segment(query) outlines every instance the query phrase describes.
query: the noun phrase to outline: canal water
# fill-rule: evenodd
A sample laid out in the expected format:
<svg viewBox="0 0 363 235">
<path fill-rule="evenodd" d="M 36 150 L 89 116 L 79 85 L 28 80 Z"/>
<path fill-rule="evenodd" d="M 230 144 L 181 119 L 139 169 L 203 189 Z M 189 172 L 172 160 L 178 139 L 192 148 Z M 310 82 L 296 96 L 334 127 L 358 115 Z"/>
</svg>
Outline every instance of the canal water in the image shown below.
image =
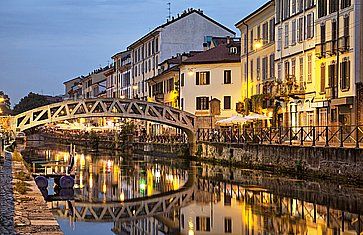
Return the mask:
<svg viewBox="0 0 363 235">
<path fill-rule="evenodd" d="M 119 152 L 107 151 L 96 153 L 77 147 L 75 157 L 75 186 L 73 190 L 61 190 L 50 185 L 44 195 L 56 218 L 65 234 L 84 234 L 88 235 L 113 234 L 183 234 L 187 235 L 200 234 L 344 234 L 363 234 L 363 189 L 358 187 L 327 182 L 318 182 L 295 179 L 274 175 L 268 172 L 256 171 L 211 165 L 174 158 L 155 157 L 140 155 L 126 156 Z M 70 155 L 68 146 L 44 144 L 26 147 L 23 152 L 23 156 L 38 173 L 64 173 Z"/>
</svg>

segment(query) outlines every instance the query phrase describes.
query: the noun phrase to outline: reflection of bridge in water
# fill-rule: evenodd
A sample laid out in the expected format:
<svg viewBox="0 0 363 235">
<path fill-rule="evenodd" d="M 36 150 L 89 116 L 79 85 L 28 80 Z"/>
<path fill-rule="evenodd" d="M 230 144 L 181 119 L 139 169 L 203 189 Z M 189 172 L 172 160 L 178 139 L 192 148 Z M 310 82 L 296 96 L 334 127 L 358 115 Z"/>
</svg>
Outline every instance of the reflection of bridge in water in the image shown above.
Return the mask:
<svg viewBox="0 0 363 235">
<path fill-rule="evenodd" d="M 52 202 L 52 208 L 57 207 L 56 212 L 59 216 L 64 218 L 73 217 L 76 221 L 97 222 L 105 222 L 122 221 L 135 220 L 147 217 L 151 217 L 168 213 L 176 209 L 187 206 L 192 201 L 195 188 L 195 169 L 188 171 L 188 180 L 180 189 L 158 194 L 152 196 L 136 198 L 118 202 L 97 202 L 99 203 L 77 201 L 73 202 L 71 207 L 66 201 Z"/>
</svg>

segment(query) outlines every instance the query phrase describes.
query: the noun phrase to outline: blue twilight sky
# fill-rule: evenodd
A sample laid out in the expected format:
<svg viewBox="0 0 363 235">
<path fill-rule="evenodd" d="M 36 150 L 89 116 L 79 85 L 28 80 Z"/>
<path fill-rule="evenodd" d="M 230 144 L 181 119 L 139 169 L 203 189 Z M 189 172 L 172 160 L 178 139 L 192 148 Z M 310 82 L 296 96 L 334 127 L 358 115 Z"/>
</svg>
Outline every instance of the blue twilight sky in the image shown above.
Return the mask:
<svg viewBox="0 0 363 235">
<path fill-rule="evenodd" d="M 237 32 L 234 24 L 266 2 L 267 0 L 129 0 L 0 0 L 0 90 L 4 90 L 11 98 L 12 104 L 17 103 L 19 99 L 31 91 L 51 95 L 64 94 L 63 82 L 79 75 L 87 74 L 94 69 L 111 61 L 110 57 L 117 52 L 124 49 L 131 43 L 157 26 L 165 22 L 168 14 L 167 2 L 171 2 L 172 16 L 190 7 L 202 9 L 207 15 Z"/>
</svg>

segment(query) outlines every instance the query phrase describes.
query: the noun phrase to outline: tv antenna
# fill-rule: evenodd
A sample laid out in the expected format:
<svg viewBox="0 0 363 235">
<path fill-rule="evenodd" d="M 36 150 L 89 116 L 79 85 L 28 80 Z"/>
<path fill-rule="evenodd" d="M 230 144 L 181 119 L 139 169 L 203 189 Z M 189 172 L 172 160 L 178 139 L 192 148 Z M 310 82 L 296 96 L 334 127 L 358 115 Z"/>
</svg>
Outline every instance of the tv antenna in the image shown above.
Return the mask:
<svg viewBox="0 0 363 235">
<path fill-rule="evenodd" d="M 169 2 L 167 3 L 168 7 L 168 20 L 171 21 L 171 3 Z"/>
</svg>

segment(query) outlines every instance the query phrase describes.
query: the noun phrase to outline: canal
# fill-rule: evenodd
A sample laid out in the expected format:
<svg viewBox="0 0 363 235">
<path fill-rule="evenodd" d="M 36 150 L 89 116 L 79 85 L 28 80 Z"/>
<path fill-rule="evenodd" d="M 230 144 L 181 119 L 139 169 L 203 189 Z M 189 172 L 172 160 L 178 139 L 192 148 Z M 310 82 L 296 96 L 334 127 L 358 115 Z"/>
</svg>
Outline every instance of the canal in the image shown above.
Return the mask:
<svg viewBox="0 0 363 235">
<path fill-rule="evenodd" d="M 156 157 L 141 155 L 126 156 L 119 152 L 110 151 L 94 152 L 80 148 L 76 148 L 74 172 L 75 176 L 75 186 L 73 190 L 60 190 L 49 185 L 47 190 L 42 192 L 65 234 L 177 234 L 320 234 L 363 234 L 363 188 L 350 185 L 341 185 L 331 182 L 319 182 L 296 179 L 274 175 L 268 172 L 257 171 L 221 166 L 217 166 L 174 158 Z M 69 160 L 69 146 L 44 143 L 35 145 L 29 145 L 23 151 L 24 159 L 39 173 L 55 173 L 64 172 Z M 34 164 L 41 161 L 44 164 Z"/>
</svg>

